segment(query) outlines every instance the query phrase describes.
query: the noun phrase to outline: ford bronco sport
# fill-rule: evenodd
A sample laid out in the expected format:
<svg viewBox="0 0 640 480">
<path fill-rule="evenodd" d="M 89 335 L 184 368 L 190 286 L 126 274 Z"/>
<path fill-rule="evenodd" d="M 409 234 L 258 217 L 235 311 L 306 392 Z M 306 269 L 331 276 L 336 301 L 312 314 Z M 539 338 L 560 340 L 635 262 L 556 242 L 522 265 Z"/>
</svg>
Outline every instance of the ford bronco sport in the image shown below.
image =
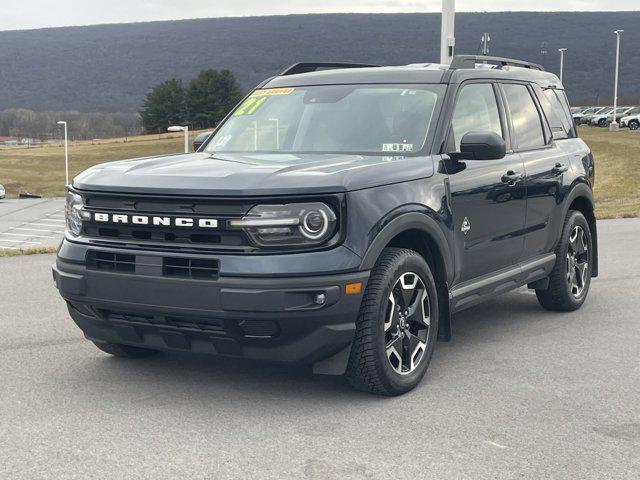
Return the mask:
<svg viewBox="0 0 640 480">
<path fill-rule="evenodd" d="M 569 312 L 582 306 L 599 266 L 593 194 L 594 160 L 588 147 L 577 135 L 560 79 L 535 64 L 496 57 L 456 56 L 450 66 L 429 64 L 398 67 L 327 63 L 295 65 L 256 88 L 203 143 L 196 153 L 121 161 L 92 167 L 74 179 L 67 196 L 67 229 L 52 275 L 74 321 L 99 349 L 117 356 L 142 357 L 167 349 L 307 364 L 317 373 L 345 375 L 355 387 L 378 394 L 397 395 L 413 389 L 426 373 L 437 339 L 448 340 L 451 334 L 451 314 L 527 284 L 545 309 Z"/>
</svg>

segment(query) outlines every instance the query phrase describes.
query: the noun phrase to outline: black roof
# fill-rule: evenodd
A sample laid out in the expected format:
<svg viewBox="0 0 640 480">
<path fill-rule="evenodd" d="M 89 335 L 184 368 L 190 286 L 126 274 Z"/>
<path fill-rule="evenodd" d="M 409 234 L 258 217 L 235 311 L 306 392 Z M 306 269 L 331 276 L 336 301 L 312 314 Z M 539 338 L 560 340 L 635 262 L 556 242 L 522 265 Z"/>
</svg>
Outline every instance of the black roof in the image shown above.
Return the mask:
<svg viewBox="0 0 640 480">
<path fill-rule="evenodd" d="M 268 80 L 260 86 L 268 88 L 337 84 L 368 84 L 372 83 L 389 84 L 451 83 L 456 84 L 470 79 L 515 80 L 535 82 L 544 88 L 552 87 L 563 88 L 559 79 L 556 75 L 545 71 L 538 65 L 520 61 L 495 57 L 486 57 L 491 64 L 475 64 L 475 68 L 470 67 L 476 62 L 483 62 L 483 57 L 462 56 L 454 58 L 452 66 L 436 64 L 421 64 L 401 66 L 373 66 L 357 64 L 317 63 L 308 62 L 291 66 L 281 75 Z M 314 64 L 318 69 L 314 71 Z M 308 73 L 296 73 L 302 71 Z"/>
</svg>

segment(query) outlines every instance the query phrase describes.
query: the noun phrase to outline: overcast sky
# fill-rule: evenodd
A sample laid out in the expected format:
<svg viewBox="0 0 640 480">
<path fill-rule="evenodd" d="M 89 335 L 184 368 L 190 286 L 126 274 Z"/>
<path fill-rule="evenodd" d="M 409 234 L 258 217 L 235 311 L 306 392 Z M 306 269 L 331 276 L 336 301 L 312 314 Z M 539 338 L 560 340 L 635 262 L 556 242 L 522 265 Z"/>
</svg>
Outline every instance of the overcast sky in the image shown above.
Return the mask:
<svg viewBox="0 0 640 480">
<path fill-rule="evenodd" d="M 0 30 L 8 30 L 92 24 L 132 22 L 175 19 L 232 16 L 255 16 L 300 13 L 365 12 L 383 13 L 394 12 L 435 12 L 441 10 L 441 0 L 232 0 L 0 0 Z M 457 11 L 506 11 L 510 10 L 565 11 L 591 11 L 640 10 L 640 0 L 535 0 L 535 8 L 530 4 L 523 8 L 524 0 L 456 0 Z"/>
</svg>

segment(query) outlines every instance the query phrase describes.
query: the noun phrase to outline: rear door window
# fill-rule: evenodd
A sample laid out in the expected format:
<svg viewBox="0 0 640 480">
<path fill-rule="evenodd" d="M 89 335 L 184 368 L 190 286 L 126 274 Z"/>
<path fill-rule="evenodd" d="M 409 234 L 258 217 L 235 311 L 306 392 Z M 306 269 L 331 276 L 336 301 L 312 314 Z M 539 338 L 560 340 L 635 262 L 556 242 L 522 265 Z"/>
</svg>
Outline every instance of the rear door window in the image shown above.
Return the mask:
<svg viewBox="0 0 640 480">
<path fill-rule="evenodd" d="M 543 127 L 542 118 L 527 86 L 522 84 L 501 84 L 506 98 L 507 106 L 509 110 L 516 141 L 519 150 L 531 150 L 546 147 L 546 141 Z"/>
</svg>

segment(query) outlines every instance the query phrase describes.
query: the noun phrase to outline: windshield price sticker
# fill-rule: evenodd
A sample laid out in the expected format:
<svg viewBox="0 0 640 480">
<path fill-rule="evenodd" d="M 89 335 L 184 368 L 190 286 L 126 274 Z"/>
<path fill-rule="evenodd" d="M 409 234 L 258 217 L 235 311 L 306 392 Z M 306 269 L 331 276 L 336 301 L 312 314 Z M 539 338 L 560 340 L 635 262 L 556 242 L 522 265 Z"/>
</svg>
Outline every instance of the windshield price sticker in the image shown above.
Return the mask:
<svg viewBox="0 0 640 480">
<path fill-rule="evenodd" d="M 267 101 L 267 97 L 250 97 L 234 112 L 233 116 L 253 115 L 258 109 L 261 106 Z"/>
<path fill-rule="evenodd" d="M 288 95 L 294 92 L 296 88 L 277 88 L 273 89 L 267 89 L 257 90 L 252 93 L 250 97 L 276 96 L 279 95 Z"/>
</svg>

